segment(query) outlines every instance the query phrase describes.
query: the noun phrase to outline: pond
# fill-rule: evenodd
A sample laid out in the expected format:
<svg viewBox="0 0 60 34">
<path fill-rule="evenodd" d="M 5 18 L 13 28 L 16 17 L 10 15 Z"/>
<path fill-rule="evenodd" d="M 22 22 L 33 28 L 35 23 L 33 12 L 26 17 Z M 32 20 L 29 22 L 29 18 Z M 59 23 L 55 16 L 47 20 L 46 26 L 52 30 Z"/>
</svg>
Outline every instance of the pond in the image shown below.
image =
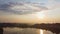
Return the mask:
<svg viewBox="0 0 60 34">
<path fill-rule="evenodd" d="M 30 28 L 3 28 L 4 30 L 3 34 L 54 34 L 52 32 L 40 29 Z"/>
</svg>

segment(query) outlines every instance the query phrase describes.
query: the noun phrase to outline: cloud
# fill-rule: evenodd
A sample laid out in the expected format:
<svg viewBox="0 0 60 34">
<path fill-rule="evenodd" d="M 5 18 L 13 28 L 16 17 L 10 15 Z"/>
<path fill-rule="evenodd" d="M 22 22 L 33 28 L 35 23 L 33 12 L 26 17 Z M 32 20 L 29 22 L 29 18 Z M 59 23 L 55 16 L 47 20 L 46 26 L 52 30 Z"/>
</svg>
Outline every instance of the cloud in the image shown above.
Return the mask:
<svg viewBox="0 0 60 34">
<path fill-rule="evenodd" d="M 1 4 L 0 6 L 0 10 L 6 10 L 11 6 L 8 4 Z"/>
<path fill-rule="evenodd" d="M 22 1 L 21 2 L 8 2 L 7 0 L 5 4 L 5 1 L 4 2 L 1 2 L 1 0 L 0 0 L 0 17 L 2 15 L 4 16 L 4 15 L 7 15 L 8 16 L 8 15 L 11 16 L 12 13 L 13 15 L 21 15 L 21 14 L 31 14 L 36 12 L 40 12 L 40 11 L 48 10 L 48 13 L 50 13 L 48 14 L 49 16 L 48 17 L 50 17 L 50 15 L 52 16 L 54 16 L 54 17 L 57 16 L 55 14 L 58 14 L 59 12 L 57 12 L 58 10 L 56 11 L 56 7 L 57 9 L 59 8 L 60 9 L 60 3 L 57 0 L 56 1 L 53 0 L 48 0 L 48 2 L 45 3 L 45 0 L 44 3 L 39 3 L 37 2 L 35 3 L 35 2 L 34 3 L 31 3 L 31 2 L 22 2 Z M 51 11 L 49 9 L 51 9 Z M 14 16 L 15 18 L 16 16 Z M 49 18 L 47 19 L 48 20 Z M 4 19 L 2 20 L 3 21 Z M 57 1 L 57 2 L 56 1 Z M 2 4 L 1 4 L 2 3 Z M 60 10 L 59 11 L 60 11 Z M 47 13 L 46 13 L 47 14 Z M 50 14 L 50 15 L 49 15 Z M 21 16 L 20 16 L 21 17 Z M 59 17 L 59 16 L 58 16 Z M 4 17 L 5 18 L 5 17 Z M 51 18 L 52 19 L 52 18 Z M 55 19 L 54 19 L 55 20 Z M 49 20 L 50 21 L 50 20 Z M 53 21 L 53 20 L 52 21 Z M 58 21 L 58 20 L 57 20 Z"/>
<path fill-rule="evenodd" d="M 53 9 L 60 8 L 60 0 L 49 0 L 46 6 L 50 9 Z"/>
<path fill-rule="evenodd" d="M 4 4 L 0 4 L 0 11 L 2 11 L 6 13 L 19 14 L 28 14 L 41 11 L 44 10 L 48 10 L 48 8 L 44 6 L 41 6 L 40 3 L 30 3 L 22 2 L 18 3 L 11 2 Z"/>
</svg>

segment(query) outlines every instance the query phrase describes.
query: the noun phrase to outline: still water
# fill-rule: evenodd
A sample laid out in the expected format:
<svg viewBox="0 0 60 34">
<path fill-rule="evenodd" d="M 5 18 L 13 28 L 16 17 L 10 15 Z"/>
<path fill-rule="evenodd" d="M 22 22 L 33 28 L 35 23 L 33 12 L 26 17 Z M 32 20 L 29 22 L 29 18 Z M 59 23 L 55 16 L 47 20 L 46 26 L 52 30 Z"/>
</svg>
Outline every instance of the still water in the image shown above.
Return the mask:
<svg viewBox="0 0 60 34">
<path fill-rule="evenodd" d="M 4 30 L 3 34 L 54 34 L 52 32 L 40 29 L 30 28 L 3 28 Z"/>
</svg>

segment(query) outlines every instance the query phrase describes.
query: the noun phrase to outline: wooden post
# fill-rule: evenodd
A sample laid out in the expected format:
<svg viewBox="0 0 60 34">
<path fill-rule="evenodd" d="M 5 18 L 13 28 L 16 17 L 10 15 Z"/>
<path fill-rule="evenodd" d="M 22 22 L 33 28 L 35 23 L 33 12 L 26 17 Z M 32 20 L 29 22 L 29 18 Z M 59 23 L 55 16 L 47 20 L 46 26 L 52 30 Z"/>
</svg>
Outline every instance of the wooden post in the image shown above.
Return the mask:
<svg viewBox="0 0 60 34">
<path fill-rule="evenodd" d="M 3 28 L 0 28 L 0 34 L 3 34 Z"/>
</svg>

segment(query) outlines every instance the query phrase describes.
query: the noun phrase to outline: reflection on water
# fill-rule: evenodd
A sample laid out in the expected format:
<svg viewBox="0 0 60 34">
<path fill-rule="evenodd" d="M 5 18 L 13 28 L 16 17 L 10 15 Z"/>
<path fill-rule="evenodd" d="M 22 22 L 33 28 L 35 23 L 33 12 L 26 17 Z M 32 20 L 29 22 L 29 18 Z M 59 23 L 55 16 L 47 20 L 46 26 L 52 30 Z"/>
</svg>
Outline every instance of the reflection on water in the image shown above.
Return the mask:
<svg viewBox="0 0 60 34">
<path fill-rule="evenodd" d="M 31 28 L 4 28 L 4 32 L 2 33 L 7 34 L 54 34 L 52 32 L 44 30 Z M 40 30 L 44 32 L 41 33 Z"/>
<path fill-rule="evenodd" d="M 43 30 L 43 34 L 53 34 L 51 31 Z"/>
<path fill-rule="evenodd" d="M 39 29 L 27 28 L 22 28 L 24 29 L 20 28 L 4 28 L 4 34 L 39 34 Z"/>
</svg>

